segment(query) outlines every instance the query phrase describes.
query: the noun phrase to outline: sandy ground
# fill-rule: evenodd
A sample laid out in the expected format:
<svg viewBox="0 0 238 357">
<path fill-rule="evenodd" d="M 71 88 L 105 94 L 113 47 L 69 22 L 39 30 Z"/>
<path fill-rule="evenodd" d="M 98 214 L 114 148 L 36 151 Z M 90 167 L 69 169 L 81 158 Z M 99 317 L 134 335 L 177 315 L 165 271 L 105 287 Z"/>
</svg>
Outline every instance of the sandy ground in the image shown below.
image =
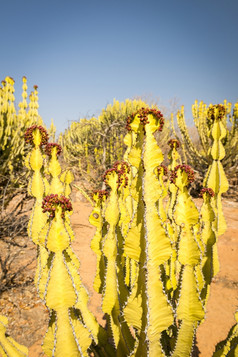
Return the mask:
<svg viewBox="0 0 238 357">
<path fill-rule="evenodd" d="M 228 227 L 226 232 L 219 240 L 218 244 L 220 263 L 220 271 L 212 284 L 205 322 L 199 326 L 197 333 L 197 345 L 200 352 L 198 357 L 207 357 L 212 356 L 216 343 L 227 337 L 228 331 L 235 322 L 234 317 L 234 313 L 238 307 L 238 266 L 237 262 L 238 250 L 238 203 L 232 201 L 224 200 L 223 205 Z M 29 357 L 35 357 L 44 356 L 41 347 L 42 340 L 47 327 L 48 312 L 38 297 L 33 282 L 24 288 L 15 288 L 3 293 L 0 299 L 0 307 L 1 313 L 8 317 L 9 321 L 8 333 L 19 342 L 29 347 Z M 81 262 L 80 273 L 82 280 L 88 291 L 90 296 L 90 303 L 89 307 L 97 317 L 99 323 L 103 324 L 101 305 L 101 296 L 93 290 L 93 282 L 96 264 L 96 259 L 95 255 L 90 248 L 90 242 L 94 234 L 95 230 L 88 222 L 88 217 L 91 211 L 91 206 L 82 199 L 81 195 L 77 194 L 73 197 L 74 212 L 72 218 L 72 224 L 75 234 L 75 240 L 72 245 Z M 36 255 L 36 248 L 32 242 L 28 242 L 27 248 L 20 254 L 16 260 L 16 264 L 21 264 L 27 261 Z M 26 274 L 34 277 L 35 261 L 27 268 Z"/>
</svg>

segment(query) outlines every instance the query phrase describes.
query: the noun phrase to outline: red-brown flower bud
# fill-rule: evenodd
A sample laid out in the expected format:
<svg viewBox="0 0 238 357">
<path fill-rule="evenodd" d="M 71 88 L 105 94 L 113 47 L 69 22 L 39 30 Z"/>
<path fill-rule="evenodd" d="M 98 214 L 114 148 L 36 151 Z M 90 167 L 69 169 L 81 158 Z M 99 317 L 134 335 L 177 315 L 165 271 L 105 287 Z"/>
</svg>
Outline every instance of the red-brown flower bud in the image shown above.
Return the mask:
<svg viewBox="0 0 238 357">
<path fill-rule="evenodd" d="M 172 150 L 173 148 L 178 149 L 180 146 L 180 142 L 176 139 L 170 139 L 168 142 L 168 144 L 171 148 Z"/>
<path fill-rule="evenodd" d="M 30 127 L 26 130 L 26 131 L 24 135 L 25 142 L 30 144 L 33 145 L 34 145 L 33 138 L 33 133 L 37 128 L 40 132 L 41 136 L 41 142 L 40 146 L 46 145 L 48 142 L 49 136 L 46 130 L 46 129 L 41 126 L 34 125 Z"/>
<path fill-rule="evenodd" d="M 62 218 L 66 217 L 65 216 L 65 212 L 67 211 L 71 211 L 73 210 L 72 205 L 69 199 L 62 195 L 59 198 L 58 194 L 52 194 L 45 197 L 44 198 L 42 202 L 42 208 L 44 213 L 47 212 L 49 213 L 49 218 L 53 219 L 55 216 L 55 212 L 57 207 L 61 207 L 62 211 Z"/>
<path fill-rule="evenodd" d="M 57 149 L 57 156 L 59 156 L 60 155 L 62 151 L 62 147 L 59 144 L 55 143 L 48 143 L 45 148 L 45 152 L 50 158 L 52 154 L 52 150 L 55 146 Z"/>
<path fill-rule="evenodd" d="M 184 165 L 177 165 L 173 171 L 171 173 L 170 179 L 171 183 L 175 183 L 177 177 L 177 173 L 179 169 L 182 171 L 186 172 L 188 177 L 188 182 L 190 183 L 194 181 L 194 172 L 190 166 L 188 165 L 182 164 Z"/>
</svg>

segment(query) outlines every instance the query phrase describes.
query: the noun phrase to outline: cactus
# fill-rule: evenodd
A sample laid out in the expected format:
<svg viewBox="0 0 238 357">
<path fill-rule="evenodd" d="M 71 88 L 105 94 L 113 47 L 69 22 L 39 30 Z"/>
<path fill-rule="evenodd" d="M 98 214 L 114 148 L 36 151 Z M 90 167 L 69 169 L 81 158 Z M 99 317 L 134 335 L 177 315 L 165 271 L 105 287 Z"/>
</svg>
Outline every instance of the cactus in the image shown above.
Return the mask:
<svg viewBox="0 0 238 357">
<path fill-rule="evenodd" d="M 178 188 L 178 191 L 175 203 L 174 212 L 174 218 L 176 225 L 180 228 L 177 245 L 178 262 L 182 265 L 179 271 L 179 294 L 176 311 L 177 319 L 180 321 L 178 335 L 174 352 L 171 356 L 176 357 L 190 354 L 192 350 L 194 335 L 199 322 L 203 320 L 205 313 L 202 301 L 199 295 L 199 289 L 197 281 L 196 271 L 201 261 L 201 253 L 199 243 L 195 235 L 194 228 L 198 223 L 199 213 L 188 192 L 187 185 L 194 180 L 194 173 L 188 165 L 179 165 L 172 171 L 171 180 Z"/>
<path fill-rule="evenodd" d="M 209 165 L 211 165 L 213 159 L 211 149 L 212 144 L 215 139 L 214 136 L 215 127 L 217 127 L 216 123 L 219 119 L 219 126 L 222 126 L 222 135 L 219 140 L 219 151 L 223 146 L 226 152 L 226 153 L 221 160 L 225 171 L 227 175 L 232 176 L 232 171 L 237 173 L 237 159 L 238 137 L 237 133 L 238 113 L 238 103 L 235 103 L 232 112 L 232 104 L 224 100 L 224 104 L 213 105 L 211 104 L 208 106 L 203 102 L 196 101 L 192 107 L 193 118 L 199 137 L 199 144 L 195 145 L 192 140 L 185 122 L 184 107 L 182 106 L 180 111 L 177 114 L 177 122 L 181 135 L 184 160 L 193 166 L 200 174 L 203 177 Z M 175 131 L 172 116 L 172 126 L 175 137 L 178 137 Z"/>
</svg>

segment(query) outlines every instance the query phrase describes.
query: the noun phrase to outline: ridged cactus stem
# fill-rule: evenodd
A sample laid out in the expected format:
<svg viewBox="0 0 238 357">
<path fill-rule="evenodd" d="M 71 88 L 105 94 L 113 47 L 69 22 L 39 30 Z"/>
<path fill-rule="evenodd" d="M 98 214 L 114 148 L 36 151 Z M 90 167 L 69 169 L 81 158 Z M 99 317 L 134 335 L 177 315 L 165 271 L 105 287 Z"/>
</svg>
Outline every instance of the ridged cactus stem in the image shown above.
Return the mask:
<svg viewBox="0 0 238 357">
<path fill-rule="evenodd" d="M 201 298 L 198 284 L 197 269 L 199 269 L 201 260 L 201 250 L 193 228 L 198 224 L 199 216 L 198 211 L 188 192 L 187 185 L 194 180 L 194 174 L 190 167 L 186 165 L 178 165 L 173 171 L 171 177 L 171 181 L 178 187 L 178 191 L 174 211 L 174 218 L 175 222 L 180 229 L 177 248 L 178 260 L 181 266 L 179 281 L 179 294 L 176 311 L 176 316 L 179 322 L 179 329 L 175 347 L 172 356 L 175 357 L 186 356 L 191 354 L 196 329 L 199 323 L 203 320 L 205 313 Z"/>
<path fill-rule="evenodd" d="M 122 314 L 119 315 L 119 311 L 122 311 L 122 301 L 125 300 L 126 289 L 122 275 L 123 273 L 120 259 L 117 258 L 119 252 L 122 248 L 122 244 L 118 230 L 118 225 L 120 213 L 119 208 L 119 201 L 118 199 L 120 186 L 125 184 L 126 174 L 122 169 L 120 172 L 118 167 L 114 167 L 105 173 L 105 182 L 111 189 L 109 196 L 105 204 L 105 208 L 104 215 L 105 219 L 108 224 L 108 231 L 105 237 L 102 250 L 106 260 L 105 285 L 103 288 L 103 295 L 102 310 L 108 317 L 108 323 L 111 330 L 113 339 L 117 352 L 117 356 L 124 355 L 129 355 L 133 348 L 134 344 L 134 339 Z"/>
<path fill-rule="evenodd" d="M 53 355 L 58 356 L 72 355 L 73 356 L 87 356 L 87 351 L 93 341 L 94 345 L 99 342 L 103 352 L 103 345 L 106 349 L 106 334 L 96 321 L 94 317 L 87 307 L 88 301 L 88 295 L 82 283 L 78 272 L 79 266 L 79 262 L 70 245 L 73 233 L 66 217 L 66 211 L 71 211 L 72 207 L 69 199 L 64 196 L 55 194 L 51 194 L 43 199 L 43 208 L 44 212 L 48 212 L 49 218 L 46 225 L 40 235 L 40 239 L 45 245 L 50 254 L 47 263 L 48 268 L 43 271 L 44 276 L 48 274 L 47 278 L 41 276 L 41 291 L 44 291 L 44 299 L 47 306 L 51 312 L 51 318 L 43 347 L 45 353 L 49 356 Z M 67 336 L 67 344 L 65 340 Z"/>
<path fill-rule="evenodd" d="M 93 286 L 96 292 L 101 293 L 104 285 L 104 279 L 106 268 L 103 253 L 102 255 L 103 240 L 105 236 L 105 225 L 103 217 L 103 207 L 108 194 L 108 191 L 95 191 L 93 195 L 93 199 L 95 203 L 92 211 L 89 218 L 89 222 L 96 227 L 96 231 L 92 240 L 91 241 L 91 248 L 95 253 L 97 258 L 97 262 L 96 273 Z"/>
<path fill-rule="evenodd" d="M 222 208 L 221 195 L 228 190 L 229 186 L 223 167 L 221 161 L 225 156 L 225 151 L 224 147 L 222 143 L 222 139 L 226 137 L 227 132 L 224 126 L 223 121 L 226 112 L 223 105 L 217 105 L 211 107 L 208 111 L 208 116 L 212 122 L 211 129 L 211 137 L 213 141 L 212 147 L 209 151 L 210 156 L 213 160 L 211 165 L 209 166 L 203 185 L 208 188 L 210 188 L 214 191 L 215 195 L 213 199 L 212 199 L 216 217 L 214 225 L 214 228 L 217 232 L 218 236 L 222 235 L 226 230 L 226 224 Z"/>
<path fill-rule="evenodd" d="M 164 289 L 164 285 L 159 267 L 168 261 L 172 253 L 170 240 L 166 232 L 157 210 L 157 202 L 159 198 L 160 186 L 156 173 L 156 169 L 162 162 L 163 156 L 154 136 L 156 130 L 161 131 L 164 123 L 162 114 L 159 111 L 147 109 L 143 109 L 129 118 L 127 126 L 132 132 L 131 140 L 127 142 L 132 144 L 129 153 L 127 154 L 129 163 L 137 169 L 134 183 L 131 187 L 131 196 L 136 198 L 137 205 L 134 217 L 125 242 L 125 253 L 129 255 L 133 258 L 139 260 L 138 281 L 133 288 L 125 309 L 125 315 L 127 320 L 133 322 L 132 316 L 132 308 L 136 307 L 138 311 L 138 315 L 134 322 L 138 329 L 138 345 L 133 355 L 136 356 L 165 356 L 160 340 L 162 332 L 173 324 L 173 316 L 172 309 Z M 132 254 L 132 245 L 129 250 L 129 238 L 134 235 L 134 239 L 139 241 L 140 249 L 137 250 L 137 254 Z M 140 192 L 136 195 L 135 189 Z M 136 249 L 135 242 L 133 248 Z"/>
<path fill-rule="evenodd" d="M 41 298 L 43 298 L 40 292 L 39 287 L 39 281 L 43 270 L 47 263 L 48 257 L 48 252 L 42 244 L 40 244 L 39 238 L 39 234 L 45 225 L 47 220 L 46 215 L 42 211 L 42 200 L 44 195 L 47 194 L 49 185 L 48 182 L 42 173 L 43 169 L 43 165 L 42 146 L 47 144 L 48 139 L 48 135 L 44 128 L 35 125 L 27 129 L 25 134 L 25 138 L 26 142 L 33 145 L 33 150 L 28 155 L 26 160 L 26 164 L 33 174 L 29 182 L 28 187 L 28 192 L 31 196 L 35 197 L 35 202 L 28 225 L 28 235 L 37 246 L 37 252 L 38 254 L 37 259 L 38 263 L 36 268 L 35 281 L 36 286 Z"/>
<path fill-rule="evenodd" d="M 201 194 L 203 197 L 203 204 L 200 211 L 202 231 L 201 232 L 201 239 L 204 246 L 203 250 L 202 269 L 203 274 L 204 278 L 204 285 L 201 292 L 201 297 L 206 303 L 209 296 L 210 286 L 213 278 L 216 273 L 219 269 L 219 266 L 217 266 L 217 260 L 214 259 L 214 245 L 216 242 L 216 232 L 213 227 L 213 225 L 215 218 L 215 214 L 211 202 L 212 197 L 214 197 L 214 193 L 212 189 L 208 188 L 202 188 Z"/>
<path fill-rule="evenodd" d="M 48 139 L 48 135 L 43 127 L 32 126 L 26 131 L 25 135 L 25 139 L 27 143 L 31 143 L 33 146 L 33 150 L 29 154 L 27 158 L 27 166 L 31 169 L 33 173 L 32 177 L 29 182 L 28 187 L 28 192 L 31 196 L 35 197 L 35 204 L 29 221 L 28 230 L 28 234 L 32 239 L 34 243 L 38 244 L 38 238 L 39 232 L 44 225 L 46 221 L 46 217 L 42 212 L 41 206 L 43 197 L 46 192 L 47 188 L 47 183 L 46 179 L 42 175 L 43 162 L 42 151 L 41 147 L 46 144 Z"/>
</svg>

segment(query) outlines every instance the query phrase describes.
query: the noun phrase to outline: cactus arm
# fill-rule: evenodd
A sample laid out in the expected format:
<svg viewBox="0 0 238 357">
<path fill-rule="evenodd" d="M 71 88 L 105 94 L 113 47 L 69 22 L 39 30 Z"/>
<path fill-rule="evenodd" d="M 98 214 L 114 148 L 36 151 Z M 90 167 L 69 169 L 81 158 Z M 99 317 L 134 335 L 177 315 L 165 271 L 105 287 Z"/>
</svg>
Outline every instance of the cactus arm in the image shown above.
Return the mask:
<svg viewBox="0 0 238 357">
<path fill-rule="evenodd" d="M 141 303 L 136 294 L 131 302 L 132 306 L 138 302 L 142 304 L 142 309 L 148 312 L 142 315 L 142 320 L 140 324 L 136 321 L 140 328 L 140 334 L 139 343 L 134 356 L 145 355 L 145 351 L 146 345 L 151 356 L 165 356 L 160 342 L 161 334 L 167 327 L 173 323 L 172 309 L 165 294 L 162 279 L 161 280 L 159 265 L 164 263 L 170 258 L 171 252 L 171 246 L 170 241 L 164 230 L 163 224 L 159 217 L 157 209 L 158 194 L 161 190 L 155 171 L 156 167 L 162 163 L 163 156 L 157 144 L 153 134 L 161 125 L 159 113 L 147 113 L 142 111 L 134 117 L 130 123 L 130 126 L 137 134 L 136 144 L 129 153 L 128 158 L 131 164 L 141 171 L 141 175 L 138 175 L 137 188 L 142 178 L 141 186 L 144 188 L 139 192 L 138 202 L 144 202 L 144 204 L 137 207 L 137 216 L 141 213 L 142 221 L 142 228 L 140 234 L 141 248 L 139 278 L 138 284 L 142 284 L 141 299 Z M 137 148 L 141 145 L 143 148 L 142 156 Z M 146 266 L 146 276 L 142 268 Z M 143 285 L 147 286 L 145 292 Z M 130 312 L 129 306 L 127 312 Z M 145 129 L 142 128 L 145 124 Z"/>
<path fill-rule="evenodd" d="M 202 265 L 202 270 L 205 282 L 204 286 L 201 290 L 201 298 L 207 303 L 208 296 L 209 294 L 210 286 L 213 276 L 215 276 L 219 269 L 219 262 L 216 255 L 214 258 L 214 245 L 216 242 L 216 232 L 213 228 L 213 223 L 215 219 L 215 213 L 212 207 L 211 200 L 215 193 L 210 189 L 205 189 L 205 187 L 202 191 L 203 200 L 203 204 L 200 211 L 202 227 L 201 225 L 202 232 L 201 230 L 201 238 L 205 247 L 205 251 L 203 252 Z"/>
<path fill-rule="evenodd" d="M 195 103 L 192 107 L 192 111 L 195 125 L 196 125 L 204 153 L 205 157 L 209 149 L 209 126 L 207 122 L 206 113 L 207 115 L 206 105 L 201 101 L 198 106 L 198 104 L 196 100 Z"/>
<path fill-rule="evenodd" d="M 71 184 L 74 180 L 74 176 L 70 170 L 66 170 L 61 176 L 60 179 L 64 184 L 64 195 L 65 197 L 69 197 L 71 193 L 72 189 L 71 188 Z"/>
<path fill-rule="evenodd" d="M 12 338 L 6 335 L 6 328 L 8 323 L 8 319 L 4 316 L 0 315 L 0 352 L 2 357 L 27 357 L 28 355 L 28 348 L 18 343 Z"/>
<path fill-rule="evenodd" d="M 122 276 L 122 272 L 119 264 L 120 262 L 117 258 L 118 249 L 120 250 L 121 243 L 118 239 L 119 235 L 117 231 L 117 226 L 119 221 L 120 213 L 119 208 L 118 191 L 120 188 L 121 179 L 124 180 L 124 173 L 121 177 L 121 168 L 114 166 L 113 169 L 106 171 L 105 178 L 106 184 L 110 186 L 111 190 L 108 199 L 105 203 L 105 210 L 104 214 L 106 222 L 109 224 L 108 232 L 105 238 L 103 246 L 103 253 L 107 260 L 106 268 L 105 285 L 103 291 L 102 311 L 109 315 L 108 322 L 110 326 L 114 343 L 118 351 L 118 355 L 127 355 L 134 345 L 134 339 L 131 334 L 127 324 L 124 320 L 123 316 L 118 316 L 118 312 L 121 308 L 121 304 L 126 297 L 125 295 L 124 280 Z M 119 290 L 119 285 L 120 287 L 120 293 Z"/>
<path fill-rule="evenodd" d="M 105 266 L 104 258 L 102 253 L 103 235 L 103 229 L 104 223 L 102 214 L 104 202 L 106 198 L 106 192 L 99 191 L 94 193 L 93 197 L 95 204 L 89 218 L 89 222 L 96 227 L 96 231 L 91 241 L 91 249 L 95 252 L 97 259 L 96 273 L 94 279 L 94 283 L 93 285 L 96 292 L 102 293 L 102 289 L 104 284 Z"/>
<path fill-rule="evenodd" d="M 40 133 L 41 127 L 40 129 L 36 127 L 31 127 L 35 129 L 26 132 L 26 135 L 31 135 L 34 147 L 32 151 L 29 156 L 29 165 L 33 173 L 33 178 L 29 181 L 28 190 L 29 194 L 35 197 L 35 203 L 28 226 L 28 234 L 36 245 L 38 241 L 38 236 L 40 231 L 46 223 L 46 216 L 42 212 L 41 206 L 42 198 L 45 192 L 46 187 L 45 186 L 45 182 L 41 172 L 42 171 L 43 159 L 41 152 L 40 145 L 41 145 L 42 137 L 45 133 L 44 132 Z"/>
<path fill-rule="evenodd" d="M 75 184 L 73 186 L 77 188 L 80 192 L 80 193 L 84 194 L 83 195 L 92 206 L 92 207 L 94 206 L 94 202 L 92 200 L 82 188 Z"/>
<path fill-rule="evenodd" d="M 63 307 L 69 307 L 74 305 L 76 301 L 76 294 L 72 285 L 70 276 L 69 275 L 66 266 L 65 266 L 61 252 L 56 252 L 56 253 L 52 262 L 52 270 L 51 268 L 46 294 L 46 305 L 52 309 L 59 310 Z M 61 281 L 62 278 L 62 283 Z"/>
<path fill-rule="evenodd" d="M 54 212 L 54 216 L 48 224 L 49 226 L 46 232 L 47 235 L 44 240 L 45 243 L 51 253 L 51 260 L 47 262 L 50 267 L 48 271 L 48 277 L 45 287 L 44 296 L 45 302 L 48 308 L 56 312 L 55 319 L 55 334 L 52 330 L 52 326 L 50 325 L 44 341 L 43 348 L 46 354 L 50 352 L 53 343 L 55 356 L 63 356 L 67 347 L 69 352 L 76 356 L 78 355 L 87 356 L 86 352 L 92 341 L 90 336 L 91 332 L 95 341 L 98 341 L 98 329 L 95 321 L 90 320 L 91 313 L 86 308 L 88 299 L 85 289 L 82 285 L 81 280 L 78 274 L 79 263 L 70 247 L 70 236 L 67 231 L 66 227 L 63 223 L 65 218 L 62 214 L 62 208 L 58 207 Z M 85 324 L 79 321 L 75 321 L 75 315 L 72 311 L 73 306 L 75 309 L 79 308 L 83 317 Z M 44 201 L 49 203 L 47 196 Z M 88 319 L 84 317 L 88 314 Z M 65 344 L 66 337 L 68 343 Z M 57 198 L 53 196 L 52 200 Z"/>
<path fill-rule="evenodd" d="M 164 165 L 159 165 L 156 169 L 155 171 L 157 179 L 158 179 L 159 186 L 158 187 L 158 196 L 159 198 L 156 204 L 159 217 L 162 221 L 164 224 L 166 220 L 167 218 L 167 214 L 164 205 L 164 198 L 167 196 L 168 192 L 168 191 L 163 179 L 164 175 L 167 175 L 168 170 L 167 169 Z"/>
<path fill-rule="evenodd" d="M 196 329 L 198 325 L 198 322 L 203 320 L 205 313 L 202 302 L 199 297 L 199 293 L 196 278 L 194 272 L 194 268 L 189 265 L 185 265 L 183 270 L 179 301 L 178 302 L 178 306 L 176 311 L 178 320 L 182 320 L 181 325 L 179 329 L 175 347 L 171 357 L 187 356 L 191 355 L 194 339 Z"/>
<path fill-rule="evenodd" d="M 171 181 L 178 187 L 178 191 L 173 214 L 175 222 L 180 228 L 178 240 L 178 260 L 181 264 L 181 268 L 179 271 L 179 294 L 174 295 L 175 302 L 178 298 L 176 310 L 176 317 L 181 323 L 181 327 L 178 332 L 176 341 L 175 348 L 172 354 L 173 357 L 178 356 L 182 351 L 188 355 L 191 353 L 195 331 L 199 323 L 203 320 L 205 313 L 199 290 L 203 283 L 202 279 L 200 279 L 201 249 L 195 236 L 198 231 L 198 226 L 199 214 L 196 207 L 188 193 L 187 186 L 194 178 L 194 174 L 190 167 L 186 165 L 178 165 L 171 174 Z M 190 333 L 186 332 L 190 329 Z"/>
<path fill-rule="evenodd" d="M 194 341 L 195 331 L 195 325 L 193 322 L 187 321 L 182 321 L 179 327 L 179 337 L 176 342 L 176 344 L 171 357 L 191 356 L 191 353 Z"/>
<path fill-rule="evenodd" d="M 196 149 L 189 135 L 185 122 L 184 111 L 184 107 L 182 106 L 181 110 L 177 115 L 177 119 L 178 125 L 180 129 L 182 136 L 183 136 L 186 147 L 189 148 L 188 154 L 192 157 L 194 157 L 198 158 L 203 162 L 205 162 L 204 158 Z"/>
<path fill-rule="evenodd" d="M 49 152 L 50 159 L 48 168 L 51 175 L 51 179 L 49 191 L 52 194 L 63 194 L 64 190 L 64 187 L 62 183 L 59 178 L 59 176 L 61 172 L 61 168 L 58 159 L 58 152 L 57 154 L 58 147 L 58 143 L 53 146 L 54 144 L 48 144 L 49 146 L 48 150 Z"/>
<path fill-rule="evenodd" d="M 221 140 L 226 136 L 226 131 L 222 121 L 224 114 L 224 107 L 220 105 L 210 107 L 210 115 L 213 119 L 211 131 L 211 135 L 213 140 L 213 144 L 210 153 L 213 160 L 212 164 L 209 168 L 204 181 L 204 186 L 209 187 L 214 191 L 215 195 L 213 199 L 214 209 L 215 209 L 216 219 L 214 223 L 215 229 L 217 232 L 218 236 L 224 233 L 226 229 L 226 224 L 224 216 L 222 209 L 221 194 L 227 191 L 229 186 L 223 167 L 220 161 L 225 157 L 225 151 Z"/>
<path fill-rule="evenodd" d="M 28 186 L 28 193 L 34 197 L 35 197 L 35 201 L 29 221 L 28 226 L 28 235 L 37 246 L 38 254 L 37 260 L 38 262 L 34 281 L 41 299 L 43 298 L 44 290 L 44 284 L 42 287 L 42 280 L 46 283 L 48 274 L 48 268 L 47 264 L 49 256 L 47 249 L 40 243 L 40 234 L 46 225 L 47 217 L 42 211 L 42 201 L 43 197 L 47 192 L 49 186 L 48 182 L 42 173 L 43 167 L 42 144 L 47 144 L 48 139 L 48 135 L 44 129 L 40 126 L 35 125 L 26 130 L 25 137 L 26 142 L 31 143 L 34 147 L 32 151 L 28 155 L 26 162 L 26 166 L 30 169 L 34 176 L 30 180 Z"/>
<path fill-rule="evenodd" d="M 236 357 L 238 354 L 238 310 L 235 314 L 236 323 L 232 327 L 229 332 L 227 338 L 223 341 L 219 342 L 216 346 L 216 350 L 213 355 L 212 357 L 225 357 L 227 356 L 232 357 Z"/>
<path fill-rule="evenodd" d="M 113 171 L 110 175 L 110 186 L 112 189 L 109 198 L 105 207 L 105 218 L 109 225 L 109 230 L 104 242 L 103 251 L 104 256 L 107 258 L 107 263 L 106 284 L 104 292 L 102 307 L 104 313 L 108 313 L 110 315 L 112 309 L 115 304 L 117 299 L 117 295 L 116 260 L 117 249 L 115 231 L 116 225 L 119 219 L 119 210 L 117 196 L 117 175 Z"/>
<path fill-rule="evenodd" d="M 199 295 L 196 278 L 194 272 L 194 268 L 190 265 L 185 265 L 183 271 L 182 276 L 182 280 L 180 293 L 180 297 L 178 302 L 178 306 L 176 311 L 178 320 L 182 320 L 196 322 L 200 321 L 204 318 L 205 312 L 201 301 Z"/>
<path fill-rule="evenodd" d="M 175 129 L 174 120 L 174 115 L 175 114 L 171 113 L 170 120 L 172 132 L 175 138 L 176 137 L 177 139 L 177 134 Z"/>
</svg>

